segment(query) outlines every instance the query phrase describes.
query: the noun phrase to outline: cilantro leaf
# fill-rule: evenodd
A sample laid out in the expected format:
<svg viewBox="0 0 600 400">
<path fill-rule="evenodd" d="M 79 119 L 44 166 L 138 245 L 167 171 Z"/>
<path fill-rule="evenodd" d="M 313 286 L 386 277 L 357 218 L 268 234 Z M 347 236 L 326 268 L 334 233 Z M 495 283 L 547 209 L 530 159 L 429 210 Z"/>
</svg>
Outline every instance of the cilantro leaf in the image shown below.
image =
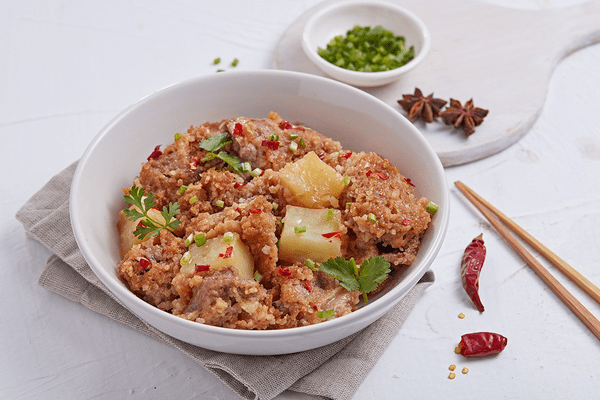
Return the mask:
<svg viewBox="0 0 600 400">
<path fill-rule="evenodd" d="M 199 144 L 200 148 L 212 152 L 214 152 L 224 147 L 228 144 L 232 143 L 231 138 L 228 132 L 223 132 L 212 136 L 206 139 L 201 140 Z"/>
<path fill-rule="evenodd" d="M 155 236 L 159 234 L 161 229 L 166 229 L 172 232 L 180 226 L 181 222 L 174 216 L 180 213 L 178 203 L 169 203 L 168 207 L 165 205 L 160 213 L 165 222 L 160 222 L 150 216 L 149 211 L 156 206 L 155 196 L 150 192 L 146 193 L 142 187 L 132 186 L 128 193 L 124 197 L 126 203 L 131 204 L 134 208 L 125 209 L 124 212 L 127 218 L 132 221 L 141 220 L 133 233 L 136 237 L 142 240 L 148 236 Z"/>
<path fill-rule="evenodd" d="M 355 276 L 356 265 L 353 259 L 349 261 L 341 257 L 337 257 L 334 259 L 330 259 L 321 264 L 320 270 L 329 275 L 339 280 L 341 286 L 350 291 L 359 290 L 360 285 Z"/>
<path fill-rule="evenodd" d="M 368 293 L 377 289 L 378 284 L 386 280 L 390 271 L 390 263 L 384 257 L 379 256 L 375 257 L 372 257 L 366 260 L 362 263 L 359 271 L 360 275 L 358 279 L 361 293 Z"/>
</svg>

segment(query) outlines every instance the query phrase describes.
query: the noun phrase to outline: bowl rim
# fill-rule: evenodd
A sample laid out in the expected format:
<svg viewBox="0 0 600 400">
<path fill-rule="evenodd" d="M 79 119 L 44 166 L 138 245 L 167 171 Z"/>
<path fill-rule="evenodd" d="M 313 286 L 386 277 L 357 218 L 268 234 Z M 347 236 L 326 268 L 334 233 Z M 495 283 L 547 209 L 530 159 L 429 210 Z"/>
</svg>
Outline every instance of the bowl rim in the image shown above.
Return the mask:
<svg viewBox="0 0 600 400">
<path fill-rule="evenodd" d="M 143 97 L 120 112 L 107 123 L 96 135 L 88 146 L 80 159 L 72 180 L 69 201 L 69 212 L 74 235 L 78 246 L 85 260 L 98 278 L 127 307 L 128 302 L 138 306 L 145 312 L 174 325 L 179 325 L 183 328 L 203 331 L 214 334 L 225 334 L 230 337 L 250 339 L 262 337 L 275 339 L 302 334 L 313 334 L 337 328 L 362 319 L 363 315 L 371 312 L 370 304 L 341 317 L 306 326 L 273 330 L 247 330 L 214 326 L 187 320 L 159 309 L 141 299 L 123 285 L 116 275 L 109 273 L 95 255 L 95 251 L 88 245 L 77 208 L 77 200 L 80 189 L 79 183 L 92 154 L 98 145 L 113 127 L 135 110 L 163 94 L 179 90 L 189 85 L 196 85 L 215 79 L 227 79 L 225 74 L 205 75 L 183 80 L 164 87 Z M 355 95 L 376 102 L 408 123 L 409 130 L 413 130 L 414 140 L 422 142 L 423 148 L 434 162 L 438 179 L 443 183 L 442 198 L 437 201 L 447 206 L 436 213 L 436 224 L 439 224 L 439 233 L 432 238 L 431 250 L 421 261 L 422 269 L 409 270 L 393 288 L 371 304 L 378 304 L 381 310 L 398 301 L 412 289 L 432 264 L 440 250 L 444 240 L 449 222 L 449 193 L 442 164 L 437 155 L 421 133 L 405 117 L 383 101 L 357 88 L 328 78 L 300 72 L 277 70 L 228 71 L 226 74 L 240 76 L 252 79 L 263 76 L 271 78 L 278 77 L 284 80 L 295 77 L 301 79 L 315 80 L 321 85 L 333 85 L 351 92 Z M 145 321 L 138 313 L 130 309 L 139 317 Z"/>
<path fill-rule="evenodd" d="M 405 8 L 396 4 L 380 1 L 374 1 L 356 0 L 354 1 L 342 1 L 331 4 L 317 11 L 309 17 L 304 27 L 302 35 L 302 48 L 310 60 L 326 72 L 338 75 L 347 79 L 359 79 L 373 81 L 387 78 L 391 78 L 409 71 L 416 67 L 428 55 L 431 45 L 431 35 L 426 25 L 417 15 Z M 413 59 L 404 65 L 389 71 L 369 72 L 354 71 L 342 68 L 323 59 L 310 44 L 310 39 L 313 28 L 321 19 L 328 14 L 344 8 L 356 7 L 357 6 L 367 6 L 371 8 L 381 8 L 402 14 L 412 21 L 418 28 L 421 33 L 423 41 L 423 46 Z"/>
</svg>

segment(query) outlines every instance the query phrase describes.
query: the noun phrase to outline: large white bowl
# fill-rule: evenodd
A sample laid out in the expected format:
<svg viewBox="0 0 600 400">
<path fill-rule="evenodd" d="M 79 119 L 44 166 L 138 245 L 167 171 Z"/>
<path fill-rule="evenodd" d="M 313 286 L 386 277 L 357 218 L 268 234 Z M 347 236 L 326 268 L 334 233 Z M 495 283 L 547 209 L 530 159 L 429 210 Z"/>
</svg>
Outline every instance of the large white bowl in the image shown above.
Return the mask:
<svg viewBox="0 0 600 400">
<path fill-rule="evenodd" d="M 318 11 L 307 20 L 303 33 L 302 40 L 302 47 L 308 58 L 326 74 L 336 79 L 349 84 L 362 87 L 373 87 L 388 84 L 397 80 L 404 74 L 416 67 L 426 56 L 429 51 L 431 39 L 427 26 L 414 14 L 403 7 L 385 2 L 369 1 L 342 1 L 328 6 Z M 361 72 L 344 69 L 326 61 L 317 52 L 318 48 L 324 48 L 335 36 L 344 35 L 356 25 L 373 27 L 380 25 L 400 36 L 405 37 L 407 47 L 414 46 L 415 56 L 411 61 L 400 67 L 389 71 L 377 72 Z"/>
<path fill-rule="evenodd" d="M 77 242 L 86 260 L 98 277 L 125 306 L 138 316 L 161 331 L 176 338 L 208 349 L 237 354 L 269 355 L 291 353 L 327 345 L 360 330 L 379 318 L 408 292 L 429 268 L 442 244 L 449 218 L 449 197 L 442 165 L 436 154 L 415 127 L 397 111 L 374 97 L 350 86 L 322 77 L 286 71 L 255 71 L 251 72 L 228 72 L 195 78 L 167 87 L 144 98 L 121 112 L 99 132 L 81 158 L 73 180 L 70 199 L 71 222 Z M 121 188 L 130 185 L 148 155 L 157 144 L 171 144 L 175 132 L 185 132 L 189 126 L 238 116 L 266 117 L 269 111 L 276 111 L 285 119 L 302 123 L 340 141 L 345 149 L 372 151 L 390 159 L 416 186 L 416 196 L 425 196 L 439 204 L 440 208 L 422 243 L 417 259 L 400 281 L 392 290 L 377 300 L 349 315 L 312 326 L 273 331 L 244 331 L 204 325 L 179 318 L 156 308 L 136 297 L 118 278 L 116 267 L 119 260 L 116 225 L 118 211 L 125 207 Z"/>
</svg>

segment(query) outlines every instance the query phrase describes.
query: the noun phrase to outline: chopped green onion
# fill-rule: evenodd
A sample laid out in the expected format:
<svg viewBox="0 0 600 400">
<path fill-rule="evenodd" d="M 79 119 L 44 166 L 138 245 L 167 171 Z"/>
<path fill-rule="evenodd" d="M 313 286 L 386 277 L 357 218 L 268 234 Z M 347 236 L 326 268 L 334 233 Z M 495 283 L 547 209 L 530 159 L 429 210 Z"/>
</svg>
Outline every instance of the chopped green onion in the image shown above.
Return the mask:
<svg viewBox="0 0 600 400">
<path fill-rule="evenodd" d="M 332 220 L 334 215 L 333 209 L 328 209 L 327 214 L 326 216 L 327 220 Z"/>
<path fill-rule="evenodd" d="M 222 200 L 217 200 L 216 203 L 217 206 L 220 207 L 224 207 L 224 201 Z"/>
<path fill-rule="evenodd" d="M 279 204 L 275 202 L 273 203 L 272 204 L 273 210 L 277 210 L 279 206 Z"/>
<path fill-rule="evenodd" d="M 223 236 L 223 241 L 226 242 L 232 242 L 234 237 L 232 232 L 226 232 Z"/>
<path fill-rule="evenodd" d="M 294 134 L 290 134 L 289 137 L 292 140 L 298 138 L 299 135 L 296 133 L 292 133 Z"/>
<path fill-rule="evenodd" d="M 262 279 L 262 275 L 257 271 L 255 271 L 253 275 L 253 279 L 257 281 L 258 282 L 260 282 Z"/>
<path fill-rule="evenodd" d="M 193 197 L 189 199 L 189 204 L 193 204 L 199 201 L 199 200 L 197 196 L 193 196 Z"/>
<path fill-rule="evenodd" d="M 279 141 L 279 135 L 275 133 L 274 133 L 270 135 L 269 138 L 270 141 Z"/>
<path fill-rule="evenodd" d="M 231 65 L 232 67 L 236 67 L 238 65 L 239 61 L 236 57 L 232 62 Z"/>
<path fill-rule="evenodd" d="M 314 271 L 316 266 L 315 262 L 312 260 L 308 258 L 307 257 L 304 261 L 304 265 L 310 269 Z"/>
<path fill-rule="evenodd" d="M 193 238 L 193 234 L 190 234 L 185 240 L 184 244 L 187 248 L 188 247 L 191 245 Z"/>
<path fill-rule="evenodd" d="M 335 314 L 335 310 L 333 309 L 328 309 L 330 310 L 322 311 L 317 311 L 317 314 L 319 318 L 323 319 L 327 319 L 333 317 Z"/>
<path fill-rule="evenodd" d="M 219 69 L 215 72 L 223 72 L 226 70 L 220 69 Z"/>
<path fill-rule="evenodd" d="M 177 132 L 176 134 L 175 132 L 174 138 L 175 140 L 179 140 L 181 137 L 181 133 Z"/>
<path fill-rule="evenodd" d="M 220 63 L 221 62 L 221 58 L 219 57 L 218 57 L 213 60 L 213 64 L 216 65 Z"/>
<path fill-rule="evenodd" d="M 307 148 L 306 147 L 305 141 L 301 138 L 299 141 L 299 147 L 303 149 Z"/>
<path fill-rule="evenodd" d="M 346 207 L 351 207 L 352 203 L 353 202 L 347 202 L 346 205 Z"/>
<path fill-rule="evenodd" d="M 177 193 L 180 195 L 184 194 L 188 187 L 189 186 L 183 185 L 181 185 L 180 188 L 179 188 Z"/>
<path fill-rule="evenodd" d="M 346 174 L 343 178 L 343 182 L 345 186 L 349 185 L 351 181 L 350 177 L 347 175 Z"/>
<path fill-rule="evenodd" d="M 429 201 L 429 202 L 426 206 L 426 210 L 429 214 L 433 215 L 438 211 L 439 207 L 438 205 L 431 201 Z"/>
<path fill-rule="evenodd" d="M 245 173 L 250 172 L 251 170 L 251 163 L 247 161 L 245 162 L 240 163 L 240 172 Z"/>
<path fill-rule="evenodd" d="M 180 265 L 183 266 L 184 266 L 190 263 L 192 259 L 192 256 L 190 252 L 188 251 L 184 253 L 180 261 Z"/>
<path fill-rule="evenodd" d="M 199 234 L 194 237 L 194 241 L 197 247 L 199 247 L 203 246 L 206 242 L 207 240 L 204 234 Z"/>
<path fill-rule="evenodd" d="M 367 216 L 367 220 L 369 220 L 371 222 L 376 223 L 377 220 L 375 214 L 371 213 L 370 212 Z"/>
<path fill-rule="evenodd" d="M 306 226 L 296 226 L 294 227 L 294 231 L 297 235 L 298 234 L 306 232 Z"/>
<path fill-rule="evenodd" d="M 256 177 L 260 176 L 263 172 L 263 170 L 259 168 L 255 168 L 254 170 L 250 172 L 251 176 Z"/>
<path fill-rule="evenodd" d="M 292 152 L 296 152 L 298 147 L 298 144 L 295 142 L 291 142 L 289 146 L 289 148 Z"/>
</svg>

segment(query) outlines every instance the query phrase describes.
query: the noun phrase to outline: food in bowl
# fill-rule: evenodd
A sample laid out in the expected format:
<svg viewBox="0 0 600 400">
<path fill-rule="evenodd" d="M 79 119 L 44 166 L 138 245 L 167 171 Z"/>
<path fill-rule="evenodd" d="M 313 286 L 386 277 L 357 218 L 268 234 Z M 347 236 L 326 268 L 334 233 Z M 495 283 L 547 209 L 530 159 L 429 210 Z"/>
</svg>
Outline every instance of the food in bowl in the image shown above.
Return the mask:
<svg viewBox="0 0 600 400">
<path fill-rule="evenodd" d="M 324 59 L 332 64 L 345 69 L 362 72 L 381 72 L 396 69 L 406 64 L 415 57 L 414 46 L 406 47 L 405 38 L 397 35 L 380 25 L 373 27 L 355 25 L 352 29 L 348 30 L 345 35 L 337 35 L 323 48 L 319 47 L 317 53 Z"/>
<path fill-rule="evenodd" d="M 374 153 L 347 151 L 339 143 L 310 128 L 284 120 L 272 111 L 266 119 L 239 117 L 189 128 L 186 134 L 176 133 L 174 142 L 162 150 L 157 146 L 130 187 L 124 188 L 125 200 L 130 206 L 119 214 L 118 228 L 122 259 L 118 265 L 119 276 L 131 291 L 149 304 L 184 319 L 227 328 L 270 330 L 310 325 L 351 313 L 372 294 L 384 289 L 390 275 L 400 275 L 413 261 L 437 207 L 425 198 L 415 199 L 412 182 L 387 160 Z"/>
</svg>

